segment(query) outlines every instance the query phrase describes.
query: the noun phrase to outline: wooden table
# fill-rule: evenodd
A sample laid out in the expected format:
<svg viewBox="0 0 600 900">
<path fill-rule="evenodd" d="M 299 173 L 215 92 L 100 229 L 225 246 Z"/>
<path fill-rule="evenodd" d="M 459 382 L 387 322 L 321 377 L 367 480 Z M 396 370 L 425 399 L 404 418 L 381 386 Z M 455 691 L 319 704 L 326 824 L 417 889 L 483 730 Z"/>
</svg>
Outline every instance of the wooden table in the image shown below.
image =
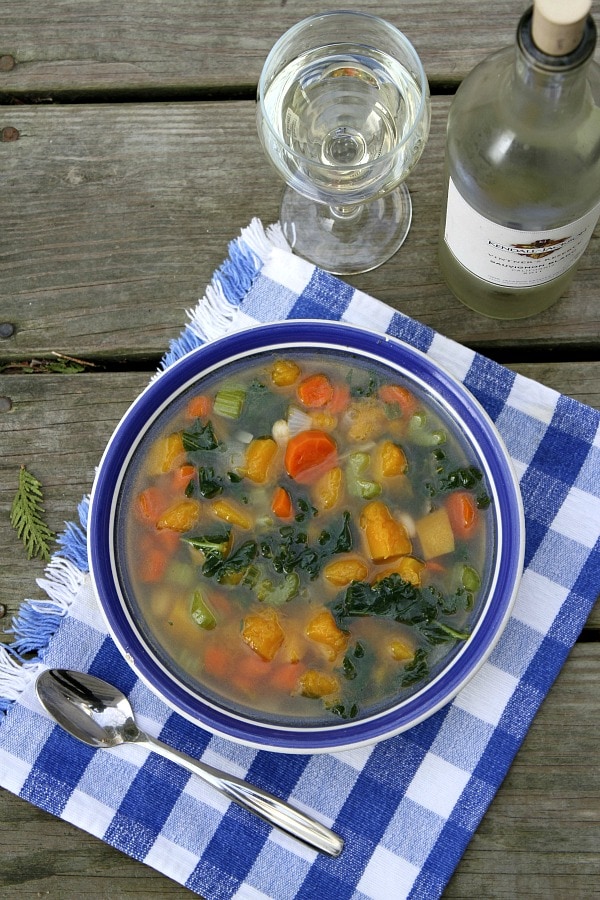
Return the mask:
<svg viewBox="0 0 600 900">
<path fill-rule="evenodd" d="M 261 66 L 271 45 L 291 24 L 329 4 L 280 0 L 130 0 L 125 6 L 116 0 L 3 0 L 0 36 L 0 601 L 11 615 L 24 597 L 43 597 L 35 582 L 44 565 L 29 562 L 8 521 L 20 465 L 24 463 L 43 483 L 48 524 L 59 532 L 91 485 L 95 466 L 119 417 L 149 379 L 171 337 L 177 335 L 234 235 L 256 215 L 266 223 L 277 220 L 281 184 L 263 157 L 254 125 L 254 95 Z M 382 268 L 348 281 L 435 329 L 592 406 L 600 407 L 600 234 L 595 235 L 571 290 L 557 305 L 534 319 L 500 323 L 473 314 L 451 297 L 440 276 L 436 255 L 446 117 L 453 93 L 463 76 L 490 51 L 511 43 L 524 1 L 504 0 L 489 5 L 470 0 L 345 1 L 345 6 L 378 13 L 404 29 L 420 51 L 432 88 L 432 130 L 427 150 L 409 182 L 414 206 L 413 230 L 400 253 Z M 597 605 L 446 891 L 446 898 L 589 897 L 600 894 L 600 609 Z M 188 890 L 4 791 L 0 793 L 0 891 L 5 898 L 190 897 Z M 56 373 L 57 353 L 89 363 L 80 374 Z"/>
</svg>

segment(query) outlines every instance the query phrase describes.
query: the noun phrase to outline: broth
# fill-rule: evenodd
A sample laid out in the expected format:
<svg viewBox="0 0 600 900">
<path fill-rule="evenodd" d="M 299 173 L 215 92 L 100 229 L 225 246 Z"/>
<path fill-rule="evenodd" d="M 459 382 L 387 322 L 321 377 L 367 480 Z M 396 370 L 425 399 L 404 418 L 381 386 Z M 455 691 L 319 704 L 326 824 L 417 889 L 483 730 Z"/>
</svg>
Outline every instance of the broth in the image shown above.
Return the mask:
<svg viewBox="0 0 600 900">
<path fill-rule="evenodd" d="M 285 356 L 263 353 L 229 370 L 205 377 L 201 387 L 190 387 L 161 415 L 140 444 L 135 463 L 126 474 L 119 506 L 125 529 L 117 555 L 131 612 L 159 657 L 184 680 L 215 703 L 269 721 L 295 724 L 331 724 L 374 714 L 420 689 L 469 638 L 491 570 L 494 536 L 485 482 L 471 449 L 440 406 L 417 387 L 382 366 L 334 350 L 326 356 L 301 348 Z"/>
</svg>

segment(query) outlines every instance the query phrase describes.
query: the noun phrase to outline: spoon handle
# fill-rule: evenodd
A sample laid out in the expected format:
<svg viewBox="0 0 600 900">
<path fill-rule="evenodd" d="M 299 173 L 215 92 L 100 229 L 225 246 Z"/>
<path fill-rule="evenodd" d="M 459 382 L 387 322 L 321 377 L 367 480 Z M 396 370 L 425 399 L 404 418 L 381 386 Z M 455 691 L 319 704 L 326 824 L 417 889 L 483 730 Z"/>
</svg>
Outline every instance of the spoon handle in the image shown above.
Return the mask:
<svg viewBox="0 0 600 900">
<path fill-rule="evenodd" d="M 334 857 L 340 854 L 344 845 L 344 840 L 328 828 L 275 796 L 232 775 L 227 774 L 208 765 L 200 762 L 148 735 L 144 735 L 144 739 L 135 742 L 182 766 L 208 783 L 231 800 L 297 839 L 302 841 L 313 848 Z"/>
</svg>

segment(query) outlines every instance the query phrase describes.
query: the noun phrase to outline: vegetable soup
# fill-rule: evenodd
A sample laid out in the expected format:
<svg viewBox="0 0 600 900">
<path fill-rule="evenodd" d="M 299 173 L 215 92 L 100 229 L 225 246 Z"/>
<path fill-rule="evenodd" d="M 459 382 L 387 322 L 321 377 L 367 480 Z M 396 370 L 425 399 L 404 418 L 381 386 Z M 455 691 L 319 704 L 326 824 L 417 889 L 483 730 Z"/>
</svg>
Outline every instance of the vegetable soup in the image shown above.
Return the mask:
<svg viewBox="0 0 600 900">
<path fill-rule="evenodd" d="M 271 722 L 316 725 L 365 717 L 389 707 L 425 684 L 469 638 L 490 575 L 494 540 L 493 517 L 486 512 L 490 502 L 482 471 L 473 463 L 474 453 L 443 410 L 426 392 L 379 364 L 335 350 L 324 355 L 301 347 L 285 356 L 263 352 L 235 367 L 203 377 L 201 387 L 190 387 L 162 413 L 142 441 L 136 464 L 126 474 L 119 504 L 126 523 L 117 556 L 132 614 L 156 653 L 186 683 L 220 706 Z"/>
</svg>

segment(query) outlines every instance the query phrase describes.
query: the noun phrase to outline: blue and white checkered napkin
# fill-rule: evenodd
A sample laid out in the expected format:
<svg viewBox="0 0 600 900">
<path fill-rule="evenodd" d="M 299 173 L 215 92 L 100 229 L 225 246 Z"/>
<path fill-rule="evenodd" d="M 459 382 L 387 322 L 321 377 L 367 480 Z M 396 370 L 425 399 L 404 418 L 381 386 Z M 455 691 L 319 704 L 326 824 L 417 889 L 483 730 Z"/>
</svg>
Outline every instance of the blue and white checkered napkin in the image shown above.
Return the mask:
<svg viewBox="0 0 600 900">
<path fill-rule="evenodd" d="M 522 487 L 527 529 L 525 572 L 512 618 L 490 659 L 451 704 L 412 730 L 376 745 L 354 751 L 312 756 L 269 754 L 213 737 L 174 714 L 138 681 L 107 636 L 86 575 L 84 500 L 80 509 L 81 525 L 69 524 L 42 584 L 48 595 L 47 603 L 27 601 L 13 626 L 17 650 L 38 649 L 40 662 L 23 666 L 6 653 L 0 658 L 0 688 L 7 711 L 0 728 L 0 766 L 2 786 L 75 824 L 211 900 L 219 898 L 354 898 L 434 898 L 442 891 L 507 770 L 537 710 L 576 639 L 600 590 L 600 413 L 479 356 L 290 254 L 276 227 L 265 233 L 256 220 L 230 248 L 230 255 L 165 358 L 165 366 L 200 343 L 229 331 L 285 317 L 339 319 L 392 334 L 423 350 L 461 379 L 493 417 L 511 455 Z M 32 679 L 41 666 L 73 667 L 107 678 L 128 692 L 144 729 L 179 748 L 286 797 L 335 829 L 347 840 L 342 856 L 334 860 L 314 852 L 236 807 L 173 764 L 132 745 L 112 751 L 94 751 L 70 738 L 43 714 L 35 698 Z"/>
</svg>

